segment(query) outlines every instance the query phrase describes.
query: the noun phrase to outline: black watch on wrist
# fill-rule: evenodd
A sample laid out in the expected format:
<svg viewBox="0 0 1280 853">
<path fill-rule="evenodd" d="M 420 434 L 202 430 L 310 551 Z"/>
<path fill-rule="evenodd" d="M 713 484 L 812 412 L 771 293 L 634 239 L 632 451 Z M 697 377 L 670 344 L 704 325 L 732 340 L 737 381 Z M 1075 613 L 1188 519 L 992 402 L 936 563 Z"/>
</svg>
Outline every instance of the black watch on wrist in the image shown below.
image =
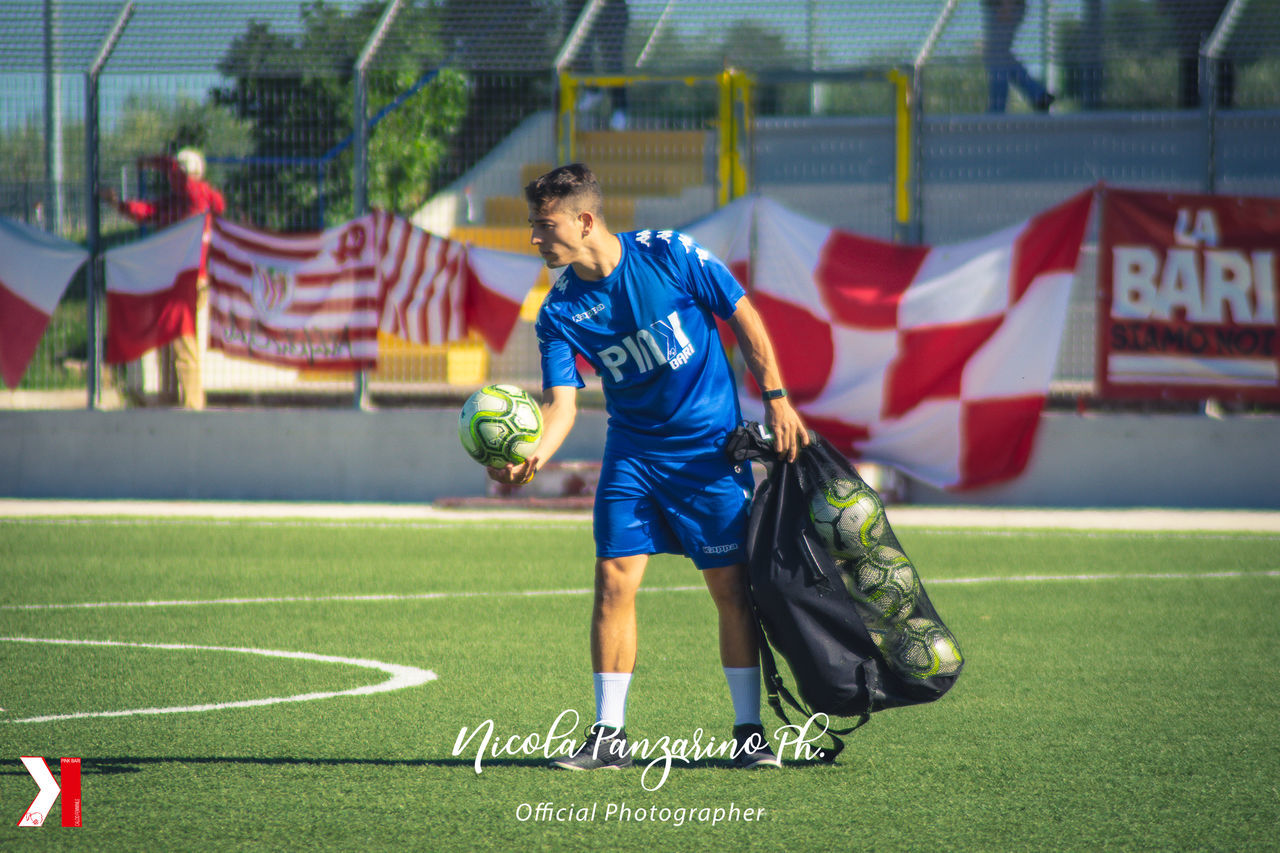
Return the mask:
<svg viewBox="0 0 1280 853">
<path fill-rule="evenodd" d="M 762 396 L 763 400 L 768 401 L 783 398 L 787 396 L 787 392 L 785 388 L 776 388 L 778 389 L 762 390 Z"/>
</svg>

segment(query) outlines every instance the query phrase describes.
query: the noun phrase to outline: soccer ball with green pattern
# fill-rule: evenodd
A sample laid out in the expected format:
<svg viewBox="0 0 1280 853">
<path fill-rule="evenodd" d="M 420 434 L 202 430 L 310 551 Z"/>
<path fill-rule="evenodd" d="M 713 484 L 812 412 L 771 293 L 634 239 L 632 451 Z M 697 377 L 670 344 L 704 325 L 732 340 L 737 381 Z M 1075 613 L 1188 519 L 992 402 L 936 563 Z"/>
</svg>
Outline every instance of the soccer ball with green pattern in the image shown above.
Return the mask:
<svg viewBox="0 0 1280 853">
<path fill-rule="evenodd" d="M 816 532 L 830 554 L 837 558 L 860 560 L 876 545 L 887 527 L 882 504 L 877 494 L 863 483 L 845 478 L 835 478 L 823 484 L 810 501 L 809 514 Z"/>
<path fill-rule="evenodd" d="M 918 576 L 910 560 L 901 552 L 887 545 L 875 546 L 863 561 L 849 567 L 845 574 L 845 581 L 851 592 L 863 599 L 882 619 L 891 624 L 906 618 L 915 607 L 920 587 Z"/>
<path fill-rule="evenodd" d="M 938 675 L 950 675 L 958 672 L 962 665 L 963 659 L 954 638 L 944 626 L 932 619 L 916 618 L 909 619 L 899 628 L 890 629 L 885 651 L 891 664 L 906 676 L 923 679 Z"/>
<path fill-rule="evenodd" d="M 484 387 L 472 394 L 462 407 L 459 426 L 459 437 L 463 447 L 472 458 L 486 467 L 500 468 L 510 464 L 522 464 L 534 451 L 542 435 L 542 419 L 539 407 L 526 392 L 515 386 L 504 384 L 493 384 Z"/>
</svg>

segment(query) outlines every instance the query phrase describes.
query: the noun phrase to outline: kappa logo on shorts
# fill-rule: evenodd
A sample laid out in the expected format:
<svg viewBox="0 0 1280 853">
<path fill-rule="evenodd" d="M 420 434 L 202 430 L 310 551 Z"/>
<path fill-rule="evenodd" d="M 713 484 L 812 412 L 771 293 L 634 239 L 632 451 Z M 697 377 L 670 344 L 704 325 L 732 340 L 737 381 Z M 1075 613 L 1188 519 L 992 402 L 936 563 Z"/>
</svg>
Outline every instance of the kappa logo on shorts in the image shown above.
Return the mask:
<svg viewBox="0 0 1280 853">
<path fill-rule="evenodd" d="M 702 548 L 702 553 L 711 555 L 732 553 L 739 550 L 738 544 L 726 544 L 724 545 L 707 545 Z"/>
</svg>

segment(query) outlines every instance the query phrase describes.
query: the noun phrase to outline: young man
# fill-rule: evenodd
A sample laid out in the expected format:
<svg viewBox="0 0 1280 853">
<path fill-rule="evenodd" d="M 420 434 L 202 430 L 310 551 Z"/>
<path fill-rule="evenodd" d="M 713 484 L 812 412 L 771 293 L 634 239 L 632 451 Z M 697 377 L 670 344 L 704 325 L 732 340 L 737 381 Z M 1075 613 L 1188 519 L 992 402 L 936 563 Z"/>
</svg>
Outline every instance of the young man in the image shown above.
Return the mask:
<svg viewBox="0 0 1280 853">
<path fill-rule="evenodd" d="M 725 438 L 741 421 L 733 375 L 713 318 L 726 319 L 766 400 L 766 421 L 774 431 L 779 452 L 792 460 L 809 437 L 783 387 L 772 345 L 755 308 L 724 265 L 685 235 L 665 230 L 611 234 L 601 214 L 603 198 L 597 180 L 585 165 L 575 164 L 557 168 L 526 186 L 533 242 L 549 268 L 564 268 L 541 308 L 536 326 L 542 360 L 544 433 L 535 455 L 521 465 L 489 470 L 494 480 L 527 483 L 561 446 L 575 421 L 577 389 L 585 385 L 575 366 L 575 356 L 583 356 L 601 374 L 609 417 L 604 459 L 595 501 L 594 528 L 597 555 L 591 637 L 597 716 L 580 751 L 552 762 L 560 768 L 582 770 L 630 766 L 632 761 L 625 734 L 625 705 L 637 647 L 635 599 L 650 553 L 684 553 L 701 571 L 718 611 L 720 655 L 734 708 L 735 763 L 743 767 L 781 766 L 765 739 L 760 717 L 760 676 L 755 624 L 748 598 L 745 567 L 746 524 L 753 483 L 749 466 L 732 464 L 724 452 Z"/>
</svg>

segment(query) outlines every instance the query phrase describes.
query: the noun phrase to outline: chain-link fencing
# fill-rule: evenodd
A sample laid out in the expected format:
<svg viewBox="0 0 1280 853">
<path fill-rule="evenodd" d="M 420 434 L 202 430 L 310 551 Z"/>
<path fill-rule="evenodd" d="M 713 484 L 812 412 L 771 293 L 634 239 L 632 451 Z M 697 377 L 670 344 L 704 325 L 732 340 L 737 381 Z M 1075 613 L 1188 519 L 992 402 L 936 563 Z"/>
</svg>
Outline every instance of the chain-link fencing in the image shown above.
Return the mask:
<svg viewBox="0 0 1280 853">
<path fill-rule="evenodd" d="M 893 4 L 812 0 L 689 2 L 685 0 L 529 0 L 298 4 L 290 0 L 170 3 L 18 0 L 0 6 L 0 214 L 87 244 L 98 214 L 98 251 L 138 238 L 144 230 L 94 198 L 106 186 L 122 197 L 155 197 L 166 187 L 146 158 L 190 145 L 202 149 L 233 218 L 268 230 L 312 230 L 343 221 L 364 206 L 393 210 L 438 233 L 500 249 L 529 251 L 521 186 L 542 170 L 571 157 L 592 163 L 605 181 L 612 227 L 679 227 L 743 192 L 763 192 L 805 215 L 870 236 L 937 243 L 968 239 L 1015 223 L 1098 181 L 1137 187 L 1259 195 L 1280 195 L 1280 4 L 1273 0 L 1003 0 L 902 0 Z M 545 278 L 505 352 L 493 354 L 476 342 L 432 349 L 384 338 L 383 358 L 367 387 L 384 401 L 419 401 L 490 379 L 537 385 L 539 373 L 530 320 Z M 21 387 L 45 393 L 23 404 L 56 405 L 59 388 L 83 405 L 93 355 L 83 271 L 63 299 Z M 211 355 L 204 366 L 211 402 L 318 398 L 346 406 L 354 379 L 286 371 Z M 1093 372 L 1092 271 L 1086 250 L 1058 374 L 1062 387 L 1088 387 Z M 148 402 L 165 399 L 164 370 L 154 359 L 102 377 L 105 398 Z M 726 68 L 745 84 L 726 90 Z"/>
</svg>

